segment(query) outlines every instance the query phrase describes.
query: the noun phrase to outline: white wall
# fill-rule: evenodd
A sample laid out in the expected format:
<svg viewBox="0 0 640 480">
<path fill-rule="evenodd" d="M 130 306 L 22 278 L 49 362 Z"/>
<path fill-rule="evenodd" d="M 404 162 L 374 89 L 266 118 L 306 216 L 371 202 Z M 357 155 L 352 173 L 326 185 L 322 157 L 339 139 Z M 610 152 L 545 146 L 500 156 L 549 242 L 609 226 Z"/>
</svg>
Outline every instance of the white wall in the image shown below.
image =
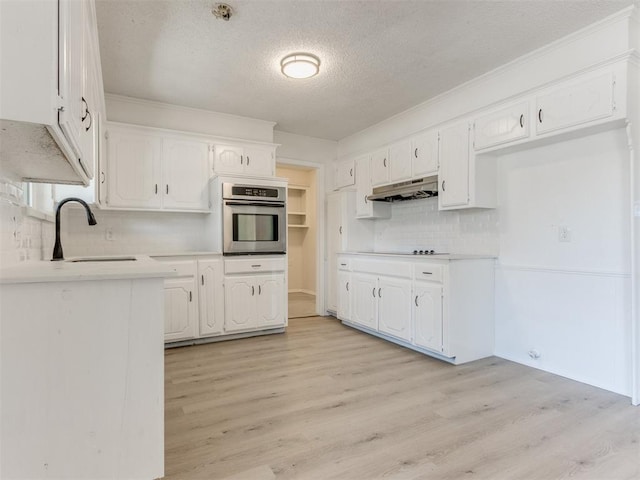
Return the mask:
<svg viewBox="0 0 640 480">
<path fill-rule="evenodd" d="M 631 394 L 630 295 L 629 162 L 625 131 L 620 129 L 583 138 L 503 156 L 499 161 L 500 256 L 496 274 L 496 355 L 627 395 Z M 570 242 L 559 242 L 558 226 L 569 227 Z M 534 359 L 528 355 L 535 349 L 541 357 Z"/>
<path fill-rule="evenodd" d="M 273 142 L 273 129 L 275 122 L 265 121 L 210 111 L 154 102 L 110 94 L 106 94 L 105 98 L 106 102 L 107 120 L 112 121 L 162 128 L 206 134 L 214 136 L 236 138 L 256 141 Z"/>
</svg>

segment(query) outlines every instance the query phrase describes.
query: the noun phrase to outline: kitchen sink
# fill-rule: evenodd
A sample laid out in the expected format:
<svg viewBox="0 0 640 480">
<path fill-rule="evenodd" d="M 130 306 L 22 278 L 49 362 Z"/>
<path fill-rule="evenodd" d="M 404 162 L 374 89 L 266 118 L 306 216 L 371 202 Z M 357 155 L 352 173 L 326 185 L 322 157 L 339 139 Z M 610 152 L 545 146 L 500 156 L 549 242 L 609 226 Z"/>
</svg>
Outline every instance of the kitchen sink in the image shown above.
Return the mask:
<svg viewBox="0 0 640 480">
<path fill-rule="evenodd" d="M 129 256 L 125 257 L 96 257 L 90 258 L 92 257 L 72 259 L 66 261 L 76 263 L 85 262 L 112 262 L 135 261 L 138 259 L 134 257 Z"/>
</svg>

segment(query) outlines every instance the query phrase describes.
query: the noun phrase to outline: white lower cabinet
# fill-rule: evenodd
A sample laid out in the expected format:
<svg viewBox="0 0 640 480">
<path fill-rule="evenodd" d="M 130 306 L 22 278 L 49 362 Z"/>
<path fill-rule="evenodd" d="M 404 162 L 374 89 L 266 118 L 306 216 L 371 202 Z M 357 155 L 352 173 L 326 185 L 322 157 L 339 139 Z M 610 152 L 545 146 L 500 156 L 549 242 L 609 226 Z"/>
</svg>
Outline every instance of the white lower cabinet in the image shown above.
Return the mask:
<svg viewBox="0 0 640 480">
<path fill-rule="evenodd" d="M 164 320 L 165 328 L 165 342 L 169 342 L 189 339 L 194 338 L 197 334 L 197 305 L 194 293 L 196 289 L 194 276 L 185 278 L 171 278 L 165 280 L 164 294 L 165 304 L 165 316 Z"/>
<path fill-rule="evenodd" d="M 224 275 L 222 259 L 209 259 L 205 260 L 198 260 L 199 292 L 199 337 L 219 335 L 223 333 L 224 319 L 224 296 L 223 281 Z"/>
<path fill-rule="evenodd" d="M 413 290 L 413 304 L 412 306 L 415 329 L 414 330 L 414 344 L 418 346 L 442 353 L 443 349 L 443 330 L 442 325 L 443 321 L 442 302 L 443 289 L 442 285 L 423 282 L 415 282 Z"/>
<path fill-rule="evenodd" d="M 286 264 L 286 257 L 265 257 L 253 256 L 249 259 L 239 257 L 224 260 L 225 268 L 224 286 L 225 294 L 225 300 L 224 333 L 232 333 L 285 327 L 287 322 L 287 296 L 285 270 Z"/>
<path fill-rule="evenodd" d="M 338 318 L 348 325 L 455 364 L 465 363 L 492 355 L 494 338 L 493 302 L 494 258 L 460 258 L 417 259 L 412 256 L 403 257 L 371 254 L 341 254 L 339 258 L 338 277 L 349 281 L 350 289 L 341 289 L 341 302 L 350 302 L 350 309 L 339 309 Z"/>
<path fill-rule="evenodd" d="M 349 320 L 351 319 L 351 276 L 349 272 L 345 271 L 338 271 L 338 297 L 337 312 L 338 318 Z"/>
<path fill-rule="evenodd" d="M 407 341 L 411 341 L 412 334 L 411 329 L 411 299 L 412 285 L 410 280 L 385 277 L 378 278 L 378 330 L 393 336 Z"/>
</svg>

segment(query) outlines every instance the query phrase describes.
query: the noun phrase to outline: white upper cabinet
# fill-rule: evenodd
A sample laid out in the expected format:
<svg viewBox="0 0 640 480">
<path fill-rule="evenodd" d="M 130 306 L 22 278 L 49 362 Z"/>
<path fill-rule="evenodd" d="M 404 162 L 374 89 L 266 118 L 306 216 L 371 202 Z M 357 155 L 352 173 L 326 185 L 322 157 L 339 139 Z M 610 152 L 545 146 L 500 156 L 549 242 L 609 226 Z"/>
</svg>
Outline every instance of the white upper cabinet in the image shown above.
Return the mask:
<svg viewBox="0 0 640 480">
<path fill-rule="evenodd" d="M 386 147 L 375 151 L 371 155 L 371 183 L 373 187 L 383 185 L 389 183 L 390 174 L 389 171 L 389 151 Z"/>
<path fill-rule="evenodd" d="M 187 136 L 170 135 L 151 129 L 111 124 L 108 129 L 107 144 L 107 192 L 105 202 L 105 208 L 140 209 L 162 209 L 176 211 L 209 211 L 208 185 L 211 145 L 205 141 Z"/>
<path fill-rule="evenodd" d="M 95 157 L 90 144 L 83 137 L 91 132 L 91 113 L 100 108 L 103 92 L 92 91 L 96 72 L 90 72 L 94 64 L 100 64 L 93 0 L 51 0 L 47 1 L 0 1 L 0 57 L 2 61 L 0 72 L 0 167 L 13 175 L 27 180 L 88 185 L 93 175 Z M 95 103 L 96 94 L 100 102 Z"/>
<path fill-rule="evenodd" d="M 614 80 L 613 71 L 607 70 L 584 75 L 579 78 L 548 89 L 536 95 L 536 132 L 540 134 L 554 131 L 594 121 L 612 116 L 614 107 Z"/>
<path fill-rule="evenodd" d="M 156 136 L 137 132 L 130 132 L 120 129 L 109 128 L 107 140 L 107 191 L 106 206 L 151 209 L 158 209 L 162 207 L 161 186 L 161 167 L 162 139 Z"/>
<path fill-rule="evenodd" d="M 214 148 L 215 153 L 213 169 L 216 174 L 236 174 L 262 176 L 273 176 L 275 173 L 275 155 L 273 147 L 228 145 L 222 145 L 216 144 Z"/>
<path fill-rule="evenodd" d="M 437 175 L 438 171 L 438 162 L 439 149 L 438 144 L 439 138 L 437 130 L 430 130 L 417 135 L 411 139 L 411 156 L 413 177 L 421 177 Z"/>
<path fill-rule="evenodd" d="M 474 123 L 474 146 L 475 150 L 481 150 L 485 148 L 529 137 L 529 103 L 525 101 L 506 108 L 501 109 L 483 116 L 477 118 Z"/>
<path fill-rule="evenodd" d="M 440 152 L 439 186 L 438 201 L 440 210 L 468 208 L 496 208 L 496 163 L 494 158 L 475 155 L 470 144 L 470 124 L 467 120 L 443 129 L 440 133 L 440 140 L 439 144 Z"/>
<path fill-rule="evenodd" d="M 469 202 L 469 159 L 470 155 L 469 142 L 469 124 L 465 121 L 444 129 L 440 133 L 440 155 L 439 190 L 439 208 L 466 206 Z"/>
<path fill-rule="evenodd" d="M 335 180 L 334 183 L 335 189 L 339 189 L 345 187 L 354 185 L 356 176 L 355 166 L 353 160 L 344 160 L 339 162 L 335 164 L 334 175 Z"/>
<path fill-rule="evenodd" d="M 391 214 L 391 204 L 386 202 L 370 201 L 367 197 L 372 194 L 372 190 L 370 168 L 370 156 L 366 155 L 355 159 L 355 168 L 357 173 L 356 182 L 356 217 L 360 219 L 371 218 L 390 218 Z"/>
<path fill-rule="evenodd" d="M 164 208 L 184 210 L 205 210 L 209 209 L 208 187 L 209 157 L 210 147 L 208 143 L 201 141 L 171 138 L 164 138 L 163 142 L 162 155 L 163 197 L 162 204 Z"/>
<path fill-rule="evenodd" d="M 412 165 L 411 142 L 410 140 L 404 140 L 393 144 L 389 148 L 389 182 L 393 183 L 411 179 L 412 175 Z"/>
</svg>

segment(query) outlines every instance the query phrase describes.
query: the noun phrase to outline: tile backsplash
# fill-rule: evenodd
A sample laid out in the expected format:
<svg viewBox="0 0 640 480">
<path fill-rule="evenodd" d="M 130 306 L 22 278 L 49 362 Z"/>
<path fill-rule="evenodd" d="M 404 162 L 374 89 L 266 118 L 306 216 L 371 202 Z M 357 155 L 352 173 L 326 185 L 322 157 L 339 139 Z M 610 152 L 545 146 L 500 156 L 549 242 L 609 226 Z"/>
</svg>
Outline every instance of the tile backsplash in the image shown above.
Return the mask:
<svg viewBox="0 0 640 480">
<path fill-rule="evenodd" d="M 54 239 L 54 226 L 51 222 L 28 216 L 22 197 L 22 188 L 21 184 L 0 179 L 0 267 L 9 267 L 23 262 L 38 261 L 50 257 Z"/>
<path fill-rule="evenodd" d="M 375 234 L 374 249 L 379 252 L 393 252 L 406 253 L 418 249 L 431 249 L 442 252 L 469 254 L 484 254 L 497 255 L 499 251 L 498 221 L 499 221 L 498 209 L 447 211 L 438 211 L 438 198 L 423 199 L 399 202 L 392 205 L 392 215 L 390 219 L 376 220 L 374 228 Z"/>
</svg>

